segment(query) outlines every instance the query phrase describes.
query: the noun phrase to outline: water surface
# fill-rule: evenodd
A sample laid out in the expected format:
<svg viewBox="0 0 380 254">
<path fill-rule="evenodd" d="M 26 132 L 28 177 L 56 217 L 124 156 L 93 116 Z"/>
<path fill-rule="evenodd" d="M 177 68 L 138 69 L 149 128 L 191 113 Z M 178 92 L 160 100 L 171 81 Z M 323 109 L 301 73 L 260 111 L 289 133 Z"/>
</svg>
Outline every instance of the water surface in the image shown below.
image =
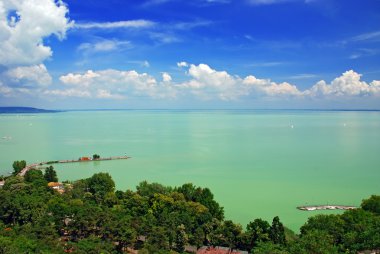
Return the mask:
<svg viewBox="0 0 380 254">
<path fill-rule="evenodd" d="M 244 225 L 258 217 L 269 220 L 278 215 L 285 225 L 297 231 L 312 213 L 295 210 L 296 205 L 327 204 L 360 205 L 361 199 L 380 192 L 380 112 L 296 111 L 258 111 L 244 110 L 222 111 L 189 111 L 143 110 L 138 111 L 89 111 L 26 115 L 0 115 L 0 137 L 13 137 L 9 139 L 0 139 L 0 175 L 9 172 L 13 161 L 24 159 L 29 163 L 51 160 L 72 159 L 97 153 L 104 156 L 130 155 L 133 159 L 127 160 L 55 165 L 60 180 L 73 180 L 88 177 L 98 171 L 109 172 L 120 190 L 132 189 L 143 180 L 154 181 L 169 185 L 178 185 L 189 182 L 211 189 L 219 203 L 225 207 L 226 217 Z"/>
</svg>

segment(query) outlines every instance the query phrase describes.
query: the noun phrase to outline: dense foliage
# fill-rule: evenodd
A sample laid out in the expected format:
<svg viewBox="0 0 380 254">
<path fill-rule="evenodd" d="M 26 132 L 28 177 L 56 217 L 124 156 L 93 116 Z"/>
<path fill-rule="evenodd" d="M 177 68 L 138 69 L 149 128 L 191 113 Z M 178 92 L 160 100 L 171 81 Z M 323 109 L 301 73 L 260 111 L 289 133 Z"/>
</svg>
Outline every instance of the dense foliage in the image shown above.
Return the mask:
<svg viewBox="0 0 380 254">
<path fill-rule="evenodd" d="M 380 249 L 380 237 L 379 196 L 375 196 L 363 201 L 363 209 L 348 211 L 340 215 L 318 215 L 310 218 L 302 228 L 299 237 L 293 234 L 283 226 L 278 217 L 274 217 L 271 224 L 261 219 L 255 219 L 247 225 L 245 230 L 238 224 L 224 218 L 223 208 L 215 201 L 210 189 L 187 184 L 175 188 L 167 187 L 157 183 L 142 182 L 136 187 L 136 191 L 115 191 L 115 185 L 110 175 L 106 173 L 98 173 L 89 178 L 73 182 L 71 186 L 66 185 L 65 192 L 61 194 L 47 186 L 48 181 L 56 180 L 56 174 L 53 168 L 49 166 L 44 174 L 39 170 L 29 170 L 25 177 L 15 176 L 9 177 L 0 192 L 0 253 L 118 253 L 125 252 L 129 249 L 139 249 L 141 253 L 183 253 L 186 246 L 190 245 L 196 248 L 206 245 L 223 246 L 233 249 L 247 250 L 251 253 L 272 253 L 276 254 L 297 253 L 354 253 L 358 251 Z M 20 168 L 25 163 L 17 162 L 15 168 Z"/>
</svg>

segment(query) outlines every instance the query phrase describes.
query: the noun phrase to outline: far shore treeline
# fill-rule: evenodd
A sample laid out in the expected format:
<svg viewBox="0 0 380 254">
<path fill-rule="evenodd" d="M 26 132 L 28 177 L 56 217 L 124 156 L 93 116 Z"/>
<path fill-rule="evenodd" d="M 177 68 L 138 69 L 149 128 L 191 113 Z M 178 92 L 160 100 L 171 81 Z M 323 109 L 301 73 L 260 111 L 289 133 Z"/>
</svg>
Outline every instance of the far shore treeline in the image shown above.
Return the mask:
<svg viewBox="0 0 380 254">
<path fill-rule="evenodd" d="M 182 253 L 195 252 L 203 246 L 220 246 L 256 254 L 309 254 L 358 253 L 368 251 L 380 251 L 380 196 L 375 195 L 363 200 L 360 208 L 346 211 L 340 215 L 317 215 L 312 217 L 302 226 L 298 235 L 285 227 L 276 215 L 271 222 L 254 218 L 244 227 L 224 218 L 223 208 L 216 202 L 212 193 L 208 188 L 197 187 L 190 183 L 177 187 L 170 187 L 155 183 L 142 182 L 136 187 L 136 191 L 129 190 L 125 191 L 115 190 L 115 184 L 109 173 L 98 173 L 89 178 L 71 182 L 58 183 L 57 174 L 51 165 L 43 171 L 34 169 L 28 171 L 24 177 L 16 175 L 25 164 L 25 161 L 17 161 L 13 164 L 14 174 L 5 178 L 5 182 L 0 191 L 0 254 L 30 253 L 129 253 L 138 250 L 139 254 L 152 253 Z"/>
</svg>

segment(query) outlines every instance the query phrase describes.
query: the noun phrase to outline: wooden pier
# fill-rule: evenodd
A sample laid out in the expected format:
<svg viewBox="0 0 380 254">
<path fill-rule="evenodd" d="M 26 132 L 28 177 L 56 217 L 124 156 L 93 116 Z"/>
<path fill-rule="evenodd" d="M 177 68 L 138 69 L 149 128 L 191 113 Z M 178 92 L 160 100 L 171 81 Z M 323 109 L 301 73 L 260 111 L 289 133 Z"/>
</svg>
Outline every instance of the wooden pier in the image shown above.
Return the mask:
<svg viewBox="0 0 380 254">
<path fill-rule="evenodd" d="M 92 159 L 83 160 L 82 158 L 75 160 L 65 160 L 51 161 L 45 162 L 35 163 L 28 165 L 24 168 L 17 174 L 20 176 L 24 176 L 28 170 L 33 169 L 39 168 L 44 165 L 49 165 L 63 163 L 70 163 L 89 162 L 100 161 L 119 160 L 128 159 L 132 157 L 126 156 L 115 156 L 113 157 L 106 157 L 102 158 Z"/>
<path fill-rule="evenodd" d="M 308 211 L 325 210 L 350 210 L 359 208 L 355 206 L 354 206 L 336 205 L 313 205 L 309 206 L 300 206 L 296 208 L 303 211 Z"/>
</svg>

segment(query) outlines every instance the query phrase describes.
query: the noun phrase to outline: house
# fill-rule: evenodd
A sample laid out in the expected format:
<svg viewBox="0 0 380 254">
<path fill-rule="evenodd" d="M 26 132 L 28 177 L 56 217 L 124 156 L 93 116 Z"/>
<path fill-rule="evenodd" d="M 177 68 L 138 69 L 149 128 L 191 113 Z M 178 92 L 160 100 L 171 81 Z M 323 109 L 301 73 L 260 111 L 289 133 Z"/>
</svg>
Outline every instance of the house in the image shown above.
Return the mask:
<svg viewBox="0 0 380 254">
<path fill-rule="evenodd" d="M 63 193 L 65 192 L 65 188 L 63 184 L 58 182 L 50 182 L 48 183 L 48 187 L 49 187 L 57 191 L 62 194 Z"/>
<path fill-rule="evenodd" d="M 2 188 L 4 186 L 5 182 L 6 181 L 0 181 L 0 188 Z"/>
<path fill-rule="evenodd" d="M 90 157 L 82 157 L 81 156 L 80 161 L 90 161 L 93 159 Z"/>
</svg>

